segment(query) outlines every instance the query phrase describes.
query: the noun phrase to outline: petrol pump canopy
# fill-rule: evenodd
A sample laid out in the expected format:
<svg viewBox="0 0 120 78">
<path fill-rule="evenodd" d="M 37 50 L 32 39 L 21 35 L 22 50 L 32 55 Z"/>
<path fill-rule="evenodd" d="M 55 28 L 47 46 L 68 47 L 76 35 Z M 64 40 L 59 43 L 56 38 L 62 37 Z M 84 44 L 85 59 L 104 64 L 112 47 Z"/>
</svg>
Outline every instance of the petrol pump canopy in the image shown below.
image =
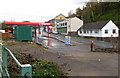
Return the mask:
<svg viewBox="0 0 120 78">
<path fill-rule="evenodd" d="M 45 26 L 52 26 L 52 23 L 48 23 L 40 22 L 6 22 L 7 25 L 32 25 Z"/>
</svg>

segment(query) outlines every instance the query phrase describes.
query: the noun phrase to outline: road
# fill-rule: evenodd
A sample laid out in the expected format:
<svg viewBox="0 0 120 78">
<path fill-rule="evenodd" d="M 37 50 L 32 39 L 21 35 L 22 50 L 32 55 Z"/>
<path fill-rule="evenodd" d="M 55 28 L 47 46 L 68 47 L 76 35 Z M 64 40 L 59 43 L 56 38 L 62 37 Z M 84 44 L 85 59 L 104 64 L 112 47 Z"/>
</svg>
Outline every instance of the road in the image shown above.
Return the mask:
<svg viewBox="0 0 120 78">
<path fill-rule="evenodd" d="M 65 44 L 61 43 L 60 42 L 53 39 L 49 39 L 48 42 L 49 44 L 47 45 L 51 44 L 52 46 L 51 45 L 52 49 L 55 49 L 60 50 L 58 49 L 66 50 L 67 47 L 67 51 L 71 52 L 69 51 L 74 51 L 77 52 L 75 51 L 79 52 L 77 51 L 82 52 L 90 51 L 90 45 L 92 41 L 94 41 L 94 43 L 95 47 L 104 48 L 111 48 L 112 47 L 111 43 L 102 41 L 95 40 L 90 40 L 85 38 L 75 37 L 71 37 L 71 42 L 73 45 L 77 45 L 73 47 L 72 47 L 69 46 L 65 46 Z M 50 37 L 57 39 L 58 39 L 63 42 L 65 41 L 65 35 L 55 34 L 51 34 Z M 47 33 L 44 33 L 44 36 L 47 36 Z M 69 47 L 71 48 L 68 50 Z M 48 47 L 50 47 L 49 45 Z"/>
<path fill-rule="evenodd" d="M 92 41 L 94 41 L 94 43 L 96 47 L 107 48 L 111 48 L 113 46 L 108 42 L 100 41 L 96 40 L 90 40 L 85 38 L 75 37 L 71 37 L 71 42 L 77 45 L 82 44 L 87 45 L 85 46 L 89 46 Z M 51 34 L 52 37 L 56 37 L 61 39 L 64 40 L 65 40 L 65 36 L 64 35 L 56 34 Z"/>
<path fill-rule="evenodd" d="M 75 44 L 75 46 L 66 46 L 62 41 L 66 40 L 65 39 L 65 36 L 57 34 L 51 34 L 51 37 L 55 37 L 53 38 L 52 38 L 43 37 L 40 39 L 38 41 L 43 44 L 43 45 L 48 47 L 48 50 L 54 53 L 57 53 L 63 56 L 65 56 L 70 59 L 72 60 L 70 61 L 65 61 L 64 59 L 64 63 L 67 63 L 69 68 L 71 68 L 72 71 L 69 72 L 70 75 L 75 76 L 117 76 L 118 74 L 118 54 L 114 53 L 100 53 L 90 52 L 90 50 L 89 46 L 92 40 L 85 39 L 83 38 L 73 37 L 71 38 L 72 44 Z M 111 47 L 111 44 L 107 42 L 100 41 L 94 40 L 95 46 L 100 47 L 107 48 Z M 55 38 L 58 38 L 59 40 L 54 39 Z M 46 33 L 43 35 L 47 35 Z"/>
</svg>

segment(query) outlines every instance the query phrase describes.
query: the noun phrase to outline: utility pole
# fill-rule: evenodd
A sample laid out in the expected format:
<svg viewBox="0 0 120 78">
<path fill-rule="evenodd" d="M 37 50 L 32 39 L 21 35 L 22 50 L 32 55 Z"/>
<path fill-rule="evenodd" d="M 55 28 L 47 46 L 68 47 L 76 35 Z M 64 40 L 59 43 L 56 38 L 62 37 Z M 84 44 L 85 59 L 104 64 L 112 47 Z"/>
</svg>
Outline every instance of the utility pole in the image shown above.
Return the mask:
<svg viewBox="0 0 120 78">
<path fill-rule="evenodd" d="M 69 21 L 70 22 L 69 29 L 69 34 L 71 37 L 71 17 Z"/>
</svg>

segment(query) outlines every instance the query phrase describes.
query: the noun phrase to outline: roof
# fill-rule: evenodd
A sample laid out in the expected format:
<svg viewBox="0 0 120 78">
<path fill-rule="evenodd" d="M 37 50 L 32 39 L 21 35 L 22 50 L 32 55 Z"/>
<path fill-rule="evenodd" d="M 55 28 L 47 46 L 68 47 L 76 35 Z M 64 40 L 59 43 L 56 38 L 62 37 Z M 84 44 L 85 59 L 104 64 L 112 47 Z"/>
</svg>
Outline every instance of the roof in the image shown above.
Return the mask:
<svg viewBox="0 0 120 78">
<path fill-rule="evenodd" d="M 63 14 L 58 14 L 60 15 L 57 15 L 54 19 L 59 16 L 61 15 L 65 17 L 66 18 Z"/>
<path fill-rule="evenodd" d="M 101 29 L 110 21 L 100 21 L 98 22 L 94 22 L 85 24 L 79 29 L 84 28 L 82 29 L 86 30 L 99 29 Z"/>
<path fill-rule="evenodd" d="M 53 23 L 54 23 L 55 20 L 57 20 L 59 22 L 60 20 L 60 22 L 66 19 L 56 19 L 54 19 L 61 15 L 66 18 L 63 14 L 61 14 L 57 15 L 55 18 L 49 20 L 48 22 Z"/>
</svg>

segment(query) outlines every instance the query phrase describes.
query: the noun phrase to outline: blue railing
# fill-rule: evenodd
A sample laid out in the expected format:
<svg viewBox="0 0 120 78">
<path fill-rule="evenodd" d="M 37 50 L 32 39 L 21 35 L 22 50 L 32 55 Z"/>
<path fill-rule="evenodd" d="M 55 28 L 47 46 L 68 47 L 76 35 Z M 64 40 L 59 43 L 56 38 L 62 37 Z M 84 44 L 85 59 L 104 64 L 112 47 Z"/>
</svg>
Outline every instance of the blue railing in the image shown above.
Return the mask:
<svg viewBox="0 0 120 78">
<path fill-rule="evenodd" d="M 25 78 L 23 77 L 27 77 L 31 78 L 32 76 L 32 66 L 29 64 L 23 64 L 25 65 L 20 64 L 20 63 L 10 50 L 6 47 L 6 45 L 1 44 L 2 46 L 2 61 L 1 59 L 2 63 L 1 70 L 2 78 L 10 78 L 10 76 L 7 69 L 7 64 L 8 62 L 7 57 L 9 56 L 7 56 L 9 52 L 10 55 L 18 66 L 19 68 L 20 66 L 20 77 Z"/>
</svg>

